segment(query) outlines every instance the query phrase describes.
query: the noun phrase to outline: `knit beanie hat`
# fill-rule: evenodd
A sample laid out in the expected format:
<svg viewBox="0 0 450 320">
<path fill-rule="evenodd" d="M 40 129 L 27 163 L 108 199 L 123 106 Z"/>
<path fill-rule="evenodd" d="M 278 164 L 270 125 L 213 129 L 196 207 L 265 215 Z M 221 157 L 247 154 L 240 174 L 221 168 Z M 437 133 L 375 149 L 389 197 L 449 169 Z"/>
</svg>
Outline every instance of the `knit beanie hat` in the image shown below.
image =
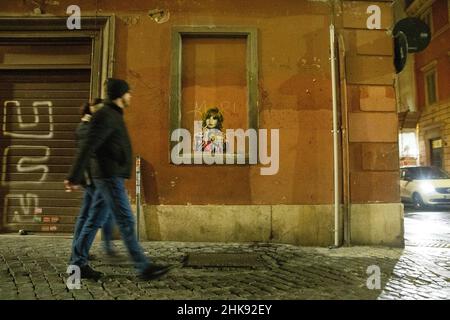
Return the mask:
<svg viewBox="0 0 450 320">
<path fill-rule="evenodd" d="M 107 95 L 110 100 L 114 100 L 121 97 L 126 93 L 130 91 L 130 88 L 127 82 L 123 80 L 119 79 L 108 78 L 107 83 Z"/>
</svg>

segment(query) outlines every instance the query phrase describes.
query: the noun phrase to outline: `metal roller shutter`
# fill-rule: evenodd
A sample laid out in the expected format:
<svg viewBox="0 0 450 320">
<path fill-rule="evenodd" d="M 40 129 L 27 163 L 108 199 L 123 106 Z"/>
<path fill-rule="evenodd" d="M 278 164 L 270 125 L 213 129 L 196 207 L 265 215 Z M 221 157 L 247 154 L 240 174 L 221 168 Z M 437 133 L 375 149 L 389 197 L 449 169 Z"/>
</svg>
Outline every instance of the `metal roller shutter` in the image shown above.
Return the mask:
<svg viewBox="0 0 450 320">
<path fill-rule="evenodd" d="M 20 229 L 36 232 L 72 232 L 82 198 L 82 192 L 65 193 L 63 182 L 73 160 L 76 151 L 75 130 L 80 120 L 79 111 L 80 105 L 89 99 L 90 87 L 90 70 L 56 70 L 1 70 L 0 75 L 0 99 L 2 126 L 0 145 L 2 156 L 0 200 L 0 222 L 3 231 L 16 231 Z"/>
</svg>

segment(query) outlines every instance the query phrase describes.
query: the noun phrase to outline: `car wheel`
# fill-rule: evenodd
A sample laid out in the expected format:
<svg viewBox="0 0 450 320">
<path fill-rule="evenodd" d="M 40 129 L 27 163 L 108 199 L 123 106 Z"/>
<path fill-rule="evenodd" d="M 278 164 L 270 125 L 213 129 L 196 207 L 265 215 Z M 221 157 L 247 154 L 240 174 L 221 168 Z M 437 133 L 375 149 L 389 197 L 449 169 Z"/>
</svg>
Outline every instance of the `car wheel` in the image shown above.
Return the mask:
<svg viewBox="0 0 450 320">
<path fill-rule="evenodd" d="M 414 193 L 412 197 L 413 205 L 416 210 L 420 210 L 425 209 L 425 205 L 422 199 L 422 198 L 419 193 Z"/>
</svg>

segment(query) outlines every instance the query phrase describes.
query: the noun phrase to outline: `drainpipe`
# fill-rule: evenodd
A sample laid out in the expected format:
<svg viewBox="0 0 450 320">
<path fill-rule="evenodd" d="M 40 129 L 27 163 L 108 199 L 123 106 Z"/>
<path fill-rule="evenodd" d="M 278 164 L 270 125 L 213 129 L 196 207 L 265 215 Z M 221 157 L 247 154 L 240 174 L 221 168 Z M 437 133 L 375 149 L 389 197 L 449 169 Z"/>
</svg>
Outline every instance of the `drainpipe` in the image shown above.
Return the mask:
<svg viewBox="0 0 450 320">
<path fill-rule="evenodd" d="M 136 156 L 136 236 L 139 243 L 140 240 L 140 226 L 141 206 L 141 158 L 138 154 L 138 156 Z"/>
<path fill-rule="evenodd" d="M 335 28 L 332 23 L 330 26 L 330 53 L 331 69 L 332 91 L 332 103 L 333 125 L 333 156 L 334 190 L 334 247 L 340 246 L 339 237 L 339 232 L 340 228 L 339 221 L 340 197 L 339 168 L 339 137 L 338 135 L 340 131 L 338 127 L 338 102 L 336 74 L 336 57 L 335 34 Z"/>
</svg>

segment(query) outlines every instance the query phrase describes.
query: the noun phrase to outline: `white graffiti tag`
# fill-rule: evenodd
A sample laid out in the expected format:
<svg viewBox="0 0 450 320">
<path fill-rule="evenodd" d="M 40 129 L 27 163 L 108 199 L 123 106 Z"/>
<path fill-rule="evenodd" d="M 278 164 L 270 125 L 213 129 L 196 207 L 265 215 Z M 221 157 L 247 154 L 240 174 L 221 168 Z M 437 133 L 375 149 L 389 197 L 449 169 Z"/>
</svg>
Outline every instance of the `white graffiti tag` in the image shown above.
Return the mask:
<svg viewBox="0 0 450 320">
<path fill-rule="evenodd" d="M 49 170 L 48 163 L 50 155 L 50 146 L 39 146 L 25 145 L 26 141 L 24 139 L 23 144 L 17 145 L 11 145 L 5 148 L 3 154 L 1 182 L 2 186 L 41 184 L 46 180 Z M 30 107 L 22 107 L 20 102 L 15 100 L 9 100 L 4 102 L 3 107 L 3 122 L 2 126 L 3 136 L 8 136 L 12 138 L 25 139 L 52 139 L 54 135 L 53 110 L 53 105 L 51 101 L 36 101 L 32 103 L 31 114 L 27 114 L 26 110 L 30 111 Z M 39 195 L 23 191 L 23 193 L 10 193 L 5 195 L 3 211 L 3 226 L 8 225 L 10 223 L 29 223 L 34 221 L 35 215 L 42 213 L 42 209 L 39 206 Z M 24 177 L 22 181 L 8 177 L 9 171 L 15 166 L 17 175 Z M 33 179 L 27 179 L 28 175 L 20 175 L 23 173 L 35 173 Z"/>
<path fill-rule="evenodd" d="M 24 216 L 29 218 L 30 222 L 32 220 L 37 208 L 39 207 L 39 199 L 38 195 L 30 193 L 26 193 L 25 195 L 21 194 L 6 194 L 4 201 L 4 206 L 3 219 L 4 225 L 8 224 L 7 218 L 8 216 L 8 206 L 13 202 L 19 201 L 20 208 L 22 212 L 15 210 L 13 214 L 12 223 L 24 222 Z M 33 213 L 33 216 L 30 215 Z"/>
<path fill-rule="evenodd" d="M 48 166 L 44 164 L 49 160 L 50 154 L 50 148 L 47 146 L 34 146 L 16 145 L 5 148 L 3 158 L 2 176 L 1 181 L 2 185 L 14 185 L 26 183 L 27 184 L 32 184 L 41 183 L 45 181 L 49 170 Z M 8 169 L 8 156 L 11 150 L 44 150 L 44 156 L 25 156 L 21 157 L 16 166 L 16 169 L 18 173 L 42 172 L 42 176 L 36 181 L 7 181 L 6 176 Z"/>
<path fill-rule="evenodd" d="M 28 138 L 45 139 L 49 139 L 53 138 L 53 118 L 52 109 L 53 105 L 51 101 L 33 102 L 32 106 L 33 110 L 34 121 L 29 123 L 24 123 L 20 102 L 18 101 L 5 101 L 4 104 L 3 129 L 3 135 L 8 136 L 19 138 Z M 19 132 L 13 132 L 7 129 L 7 124 L 8 110 L 14 108 L 16 112 L 20 130 L 21 129 L 37 127 L 40 121 L 39 108 L 46 107 L 48 111 L 48 124 L 49 126 L 48 131 L 42 134 L 34 134 Z"/>
</svg>

